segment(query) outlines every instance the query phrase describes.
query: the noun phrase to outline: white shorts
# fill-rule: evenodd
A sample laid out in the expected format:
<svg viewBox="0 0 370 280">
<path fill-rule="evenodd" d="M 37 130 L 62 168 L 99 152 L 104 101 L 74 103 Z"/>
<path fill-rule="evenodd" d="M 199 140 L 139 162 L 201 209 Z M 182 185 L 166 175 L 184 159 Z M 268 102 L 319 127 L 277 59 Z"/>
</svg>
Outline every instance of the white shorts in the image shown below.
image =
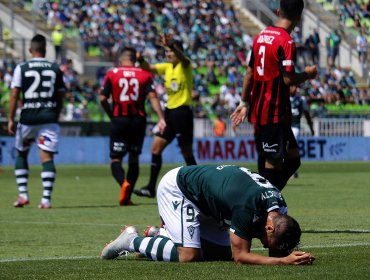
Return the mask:
<svg viewBox="0 0 370 280">
<path fill-rule="evenodd" d="M 180 168 L 176 168 L 164 175 L 159 184 L 157 192 L 157 197 L 159 213 L 164 224 L 166 235 L 169 238 L 178 246 L 183 247 L 201 248 L 201 238 L 221 246 L 230 246 L 229 234 L 227 229 L 221 226 L 214 218 L 203 215 L 195 204 L 186 198 L 180 190 L 177 184 L 177 174 Z"/>
<path fill-rule="evenodd" d="M 33 142 L 37 141 L 38 147 L 42 150 L 49 152 L 56 153 L 59 139 L 60 128 L 57 123 L 53 123 L 37 125 L 26 125 L 18 123 L 17 128 L 16 134 L 15 145 L 16 149 L 22 152 L 28 151 L 32 147 Z"/>
</svg>

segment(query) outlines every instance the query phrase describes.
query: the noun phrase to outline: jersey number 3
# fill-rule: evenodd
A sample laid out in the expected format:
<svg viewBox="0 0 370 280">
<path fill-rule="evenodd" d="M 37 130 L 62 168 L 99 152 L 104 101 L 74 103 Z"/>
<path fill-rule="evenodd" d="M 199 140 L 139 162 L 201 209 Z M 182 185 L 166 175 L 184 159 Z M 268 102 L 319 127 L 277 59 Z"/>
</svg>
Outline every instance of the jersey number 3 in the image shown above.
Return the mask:
<svg viewBox="0 0 370 280">
<path fill-rule="evenodd" d="M 264 46 L 260 46 L 258 53 L 258 54 L 260 58 L 260 64 L 261 65 L 257 66 L 257 71 L 259 76 L 264 76 L 265 59 L 265 57 L 266 47 Z"/>
<path fill-rule="evenodd" d="M 123 89 L 122 90 L 120 96 L 120 101 L 127 101 L 131 100 L 133 101 L 137 101 L 139 97 L 139 81 L 135 78 L 128 79 L 124 78 L 121 78 L 119 81 L 119 87 Z"/>
</svg>

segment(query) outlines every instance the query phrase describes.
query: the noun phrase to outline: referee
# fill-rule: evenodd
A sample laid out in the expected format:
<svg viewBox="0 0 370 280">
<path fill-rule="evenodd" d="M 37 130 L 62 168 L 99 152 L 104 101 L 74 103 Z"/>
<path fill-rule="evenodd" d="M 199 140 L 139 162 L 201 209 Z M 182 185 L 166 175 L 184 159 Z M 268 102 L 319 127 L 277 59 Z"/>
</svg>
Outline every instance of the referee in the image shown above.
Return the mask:
<svg viewBox="0 0 370 280">
<path fill-rule="evenodd" d="M 168 97 L 168 101 L 165 112 L 166 129 L 161 133 L 156 133 L 153 142 L 151 150 L 152 154 L 150 178 L 148 184 L 144 187 L 138 190 L 134 190 L 135 195 L 154 198 L 157 179 L 162 165 L 162 152 L 176 137 L 185 161 L 187 165 L 196 165 L 196 161 L 194 157 L 192 148 L 193 140 L 193 114 L 191 106 L 192 102 L 193 71 L 190 59 L 185 56 L 181 42 L 173 39 L 171 35 L 163 35 L 160 40 L 166 49 L 166 55 L 168 62 L 153 64 L 148 64 L 140 54 L 138 58 L 141 67 L 156 74 L 163 75 L 166 90 Z"/>
</svg>

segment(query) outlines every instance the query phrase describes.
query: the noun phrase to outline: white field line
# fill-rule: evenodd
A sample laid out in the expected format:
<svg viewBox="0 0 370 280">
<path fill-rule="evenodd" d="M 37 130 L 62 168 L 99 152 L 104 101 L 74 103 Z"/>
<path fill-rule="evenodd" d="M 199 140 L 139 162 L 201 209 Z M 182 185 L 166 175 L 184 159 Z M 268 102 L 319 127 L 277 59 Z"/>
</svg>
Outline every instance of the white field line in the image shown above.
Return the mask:
<svg viewBox="0 0 370 280">
<path fill-rule="evenodd" d="M 90 223 L 83 223 L 63 222 L 51 222 L 31 221 L 22 221 L 0 220 L 0 224 L 25 224 L 44 225 L 60 225 L 79 226 L 113 226 L 124 227 L 124 225 L 120 224 L 110 224 Z M 146 227 L 150 225 L 148 225 L 134 225 L 140 227 Z"/>
<path fill-rule="evenodd" d="M 99 259 L 99 257 L 97 256 L 62 256 L 58 257 L 46 257 L 24 258 L 20 258 L 4 259 L 0 259 L 0 263 L 20 262 L 29 261 L 39 261 L 60 260 L 82 260 L 95 259 Z M 343 244 L 323 245 L 314 245 L 302 246 L 299 248 L 304 249 L 313 249 L 317 248 L 321 249 L 332 248 L 355 247 L 370 246 L 370 243 L 352 243 L 347 244 Z M 254 248 L 256 249 L 252 249 L 252 251 L 262 251 L 267 249 L 261 248 Z"/>
<path fill-rule="evenodd" d="M 84 223 L 62 222 L 55 222 L 33 221 L 24 221 L 4 220 L 0 220 L 0 225 L 1 223 L 12 224 L 26 224 L 47 225 L 61 225 L 80 226 L 78 225 L 85 226 L 119 226 L 121 227 L 125 225 L 121 224 L 111 224 L 89 223 Z M 342 234 L 349 233 L 370 233 L 370 229 L 340 229 L 342 230 L 336 229 L 307 229 L 301 231 L 306 234 L 317 233 L 344 233 Z M 150 225 L 141 225 L 139 224 L 134 226 L 141 227 L 146 227 Z"/>
</svg>

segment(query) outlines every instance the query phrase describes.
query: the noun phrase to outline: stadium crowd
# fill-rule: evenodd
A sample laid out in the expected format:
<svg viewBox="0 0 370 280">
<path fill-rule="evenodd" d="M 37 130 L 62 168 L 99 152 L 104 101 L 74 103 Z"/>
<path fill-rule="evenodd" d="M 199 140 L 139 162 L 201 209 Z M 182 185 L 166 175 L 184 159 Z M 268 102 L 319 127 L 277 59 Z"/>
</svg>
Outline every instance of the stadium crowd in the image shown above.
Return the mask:
<svg viewBox="0 0 370 280">
<path fill-rule="evenodd" d="M 62 25 L 64 30 L 70 30 L 70 33 L 79 33 L 83 41 L 86 52 L 92 55 L 98 53 L 106 60 L 115 60 L 116 56 L 127 42 L 143 53 L 148 61 L 154 63 L 164 59 L 165 53 L 158 40 L 160 33 L 170 33 L 183 42 L 187 55 L 191 58 L 195 70 L 193 95 L 195 117 L 212 118 L 220 114 L 226 117 L 233 111 L 239 102 L 244 75 L 253 38 L 248 31 L 243 30 L 232 6 L 228 6 L 222 1 L 199 1 L 187 0 L 161 1 L 149 0 L 145 1 L 127 0 L 123 1 L 109 0 L 71 1 L 61 0 L 57 1 L 43 1 L 41 9 L 48 19 L 49 26 Z M 306 84 L 299 90 L 307 99 L 318 116 L 325 114 L 324 104 L 370 104 L 368 90 L 358 88 L 352 72 L 346 71 L 335 65 L 334 61 L 325 69 L 321 69 L 318 78 Z M 96 81 L 83 81 L 73 69 L 72 61 L 67 58 L 62 61 L 61 66 L 68 91 L 66 95 L 63 117 L 64 121 L 79 120 L 103 120 L 103 114 L 97 99 L 97 92 L 107 69 L 99 68 L 96 74 Z M 297 63 L 298 67 L 307 63 L 316 63 L 320 56 L 329 54 L 319 54 L 319 44 L 325 44 L 326 38 L 319 38 L 315 31 L 307 38 L 302 38 L 298 27 L 292 34 L 297 46 Z M 9 83 L 15 63 L 4 61 L 0 68 L 0 87 L 1 92 L 0 118 L 5 116 Z M 368 19 L 369 13 L 364 13 L 365 5 L 360 5 L 355 1 L 340 1 L 353 14 L 361 14 Z M 156 77 L 156 89 L 163 103 L 167 101 L 161 79 Z"/>
</svg>

